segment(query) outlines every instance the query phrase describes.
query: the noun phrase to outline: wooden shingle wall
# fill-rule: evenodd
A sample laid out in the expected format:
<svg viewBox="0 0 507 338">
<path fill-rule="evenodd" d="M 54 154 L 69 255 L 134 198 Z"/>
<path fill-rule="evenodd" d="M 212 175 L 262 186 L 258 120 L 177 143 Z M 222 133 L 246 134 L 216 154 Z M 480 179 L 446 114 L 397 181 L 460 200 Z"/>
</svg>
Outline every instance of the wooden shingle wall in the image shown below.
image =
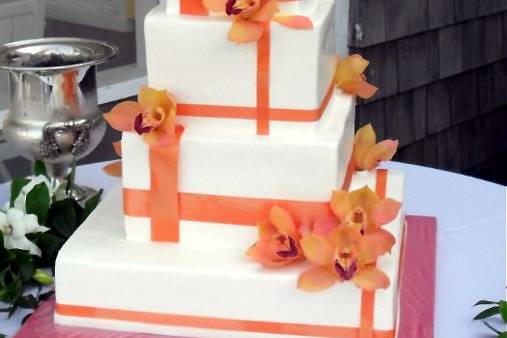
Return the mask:
<svg viewBox="0 0 507 338">
<path fill-rule="evenodd" d="M 449 170 L 481 175 L 479 168 L 493 168 L 496 162 L 507 158 L 507 0 L 351 0 L 349 27 L 349 45 L 352 53 L 360 53 L 371 62 L 366 74 L 368 81 L 380 87 L 377 95 L 370 100 L 358 102 L 357 117 L 357 127 L 372 122 L 380 138 L 400 139 L 400 148 L 397 160 Z M 503 177 L 507 180 L 507 172 Z"/>
</svg>

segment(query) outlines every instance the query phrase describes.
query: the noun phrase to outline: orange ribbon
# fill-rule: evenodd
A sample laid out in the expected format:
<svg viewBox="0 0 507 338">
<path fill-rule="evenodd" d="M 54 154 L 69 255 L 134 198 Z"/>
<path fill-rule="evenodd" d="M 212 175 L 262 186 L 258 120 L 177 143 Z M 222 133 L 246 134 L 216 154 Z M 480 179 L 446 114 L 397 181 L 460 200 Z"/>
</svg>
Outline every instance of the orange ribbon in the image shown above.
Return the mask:
<svg viewBox="0 0 507 338">
<path fill-rule="evenodd" d="M 125 321 L 158 325 L 166 325 L 180 327 L 189 327 L 203 329 L 233 331 L 239 331 L 255 333 L 261 333 L 285 335 L 296 335 L 310 337 L 325 337 L 358 338 L 358 328 L 290 323 L 284 323 L 257 321 L 184 315 L 113 309 L 61 304 L 56 304 L 56 311 L 59 315 L 66 316 Z M 394 338 L 395 334 L 394 330 L 375 330 L 372 338 Z"/>
<path fill-rule="evenodd" d="M 178 139 L 166 150 L 150 149 L 151 190 L 123 189 L 124 210 L 125 215 L 137 217 L 151 217 L 151 238 L 155 241 L 162 241 L 177 242 L 179 238 L 179 220 L 232 224 L 237 225 L 254 226 L 260 221 L 268 218 L 270 209 L 275 204 L 287 210 L 297 223 L 312 223 L 321 217 L 331 215 L 331 211 L 327 202 L 317 202 L 252 198 L 185 193 L 178 192 L 177 179 L 177 170 L 179 142 L 182 131 L 178 131 Z M 348 190 L 354 170 L 352 159 L 348 165 L 342 189 Z"/>
<path fill-rule="evenodd" d="M 223 106 L 209 105 L 194 104 L 178 103 L 177 108 L 177 116 L 201 117 L 222 118 L 254 119 L 258 119 L 258 107 Z M 267 108 L 266 114 L 270 121 L 303 122 L 314 122 L 320 120 L 331 98 L 335 88 L 334 82 L 331 82 L 327 92 L 320 106 L 315 109 L 299 109 Z"/>
<path fill-rule="evenodd" d="M 180 0 L 180 14 L 183 15 L 187 15 L 206 16 L 208 15 L 208 11 L 204 6 L 202 2 L 202 0 Z M 168 0 L 171 1 L 175 1 L 173 0 Z"/>
<path fill-rule="evenodd" d="M 270 117 L 269 113 L 270 99 L 269 93 L 270 73 L 270 23 L 268 22 L 263 24 L 263 33 L 257 44 L 257 85 L 256 89 L 257 93 L 257 135 L 269 135 L 269 123 Z"/>
<path fill-rule="evenodd" d="M 151 146 L 149 150 L 150 162 L 150 190 L 145 192 L 150 199 L 132 201 L 128 196 L 124 196 L 125 205 L 130 205 L 137 202 L 141 203 L 137 208 L 143 208 L 143 212 L 150 217 L 151 225 L 151 237 L 152 241 L 179 242 L 179 224 L 178 187 L 178 167 L 179 147 L 180 139 L 184 129 L 180 126 L 176 126 L 176 139 L 170 146 L 164 147 Z"/>
<path fill-rule="evenodd" d="M 270 22 L 263 23 L 263 33 L 257 44 L 256 107 L 241 107 L 219 106 L 179 103 L 177 109 L 177 115 L 181 116 L 235 118 L 256 119 L 257 123 L 257 135 L 269 135 L 269 122 L 272 120 L 283 121 L 306 122 L 318 121 L 321 117 L 332 95 L 335 86 L 332 80 L 328 91 L 319 107 L 315 109 L 290 109 L 270 108 Z M 180 14 L 189 15 L 205 16 L 209 14 L 207 9 L 203 5 L 201 0 L 180 0 Z M 283 0 L 288 2 L 293 0 Z"/>
<path fill-rule="evenodd" d="M 364 291 L 363 289 L 361 296 L 361 318 L 360 323 L 359 338 L 371 338 L 375 337 L 374 332 L 374 313 L 375 295 L 375 291 Z M 377 169 L 376 184 L 375 190 L 381 200 L 385 198 L 387 182 L 387 170 L 383 169 Z"/>
</svg>

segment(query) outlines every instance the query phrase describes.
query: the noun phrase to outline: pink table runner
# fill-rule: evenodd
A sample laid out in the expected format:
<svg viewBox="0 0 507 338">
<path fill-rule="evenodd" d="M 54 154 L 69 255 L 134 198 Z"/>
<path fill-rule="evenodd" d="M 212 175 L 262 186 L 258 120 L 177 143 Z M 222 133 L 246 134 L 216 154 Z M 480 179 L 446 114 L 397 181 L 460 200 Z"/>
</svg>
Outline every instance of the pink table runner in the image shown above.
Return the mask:
<svg viewBox="0 0 507 338">
<path fill-rule="evenodd" d="M 434 316 L 435 281 L 436 245 L 436 219 L 432 217 L 412 216 L 407 216 L 408 223 L 401 275 L 400 308 L 400 320 L 397 338 L 433 338 Z M 168 337 L 152 335 L 67 327 L 53 324 L 53 315 L 55 303 L 54 298 L 40 307 L 30 318 L 14 338 L 145 338 Z"/>
</svg>

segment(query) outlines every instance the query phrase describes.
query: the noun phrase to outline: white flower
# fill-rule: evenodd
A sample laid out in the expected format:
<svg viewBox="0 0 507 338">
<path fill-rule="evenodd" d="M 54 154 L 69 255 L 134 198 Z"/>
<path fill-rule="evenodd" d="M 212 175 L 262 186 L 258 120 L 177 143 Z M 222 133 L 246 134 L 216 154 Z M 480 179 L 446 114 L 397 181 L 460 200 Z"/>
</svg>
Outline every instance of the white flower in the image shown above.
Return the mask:
<svg viewBox="0 0 507 338">
<path fill-rule="evenodd" d="M 14 203 L 14 207 L 22 211 L 26 211 L 25 206 L 26 201 L 26 197 L 31 190 L 37 185 L 41 183 L 45 183 L 48 189 L 50 199 L 52 198 L 55 192 L 59 187 L 55 188 L 52 182 L 48 178 L 43 175 L 36 176 L 32 176 L 27 178 L 31 181 L 23 187 L 20 192 Z"/>
<path fill-rule="evenodd" d="M 0 230 L 3 234 L 4 240 L 4 247 L 7 249 L 20 249 L 29 251 L 33 255 L 41 256 L 41 250 L 32 242 L 26 237 L 26 234 L 33 233 L 38 233 L 45 232 L 49 230 L 47 227 L 41 226 L 38 223 L 37 217 L 32 214 L 27 214 L 21 210 L 15 208 L 11 208 L 5 213 L 0 211 Z"/>
</svg>

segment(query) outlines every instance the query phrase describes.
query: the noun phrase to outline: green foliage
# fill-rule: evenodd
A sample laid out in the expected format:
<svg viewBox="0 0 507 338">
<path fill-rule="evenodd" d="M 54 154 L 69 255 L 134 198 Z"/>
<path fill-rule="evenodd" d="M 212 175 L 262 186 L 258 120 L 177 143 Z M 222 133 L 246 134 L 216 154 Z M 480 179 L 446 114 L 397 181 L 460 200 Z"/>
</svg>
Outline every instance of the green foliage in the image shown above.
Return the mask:
<svg viewBox="0 0 507 338">
<path fill-rule="evenodd" d="M 19 195 L 23 187 L 27 185 L 30 181 L 29 179 L 25 178 L 16 178 L 12 181 L 11 185 L 10 194 L 10 206 L 13 207 L 16 199 Z"/>
<path fill-rule="evenodd" d="M 481 306 L 486 305 L 490 306 L 490 307 L 482 311 L 474 317 L 474 320 L 482 320 L 490 318 L 494 316 L 499 315 L 506 324 L 507 322 L 507 302 L 503 300 L 497 302 L 486 300 L 481 300 L 474 304 L 474 306 Z M 483 324 L 496 334 L 500 338 L 507 338 L 507 331 L 502 332 L 498 330 L 486 321 L 483 321 Z"/>
<path fill-rule="evenodd" d="M 499 308 L 500 307 L 496 306 L 487 309 L 481 312 L 473 318 L 475 319 L 473 320 L 480 320 L 488 318 L 493 316 L 497 314 L 499 314 Z"/>
<path fill-rule="evenodd" d="M 78 225 L 79 214 L 82 213 L 82 209 L 76 201 L 72 199 L 64 199 L 66 200 L 57 201 L 53 203 L 49 211 L 47 222 L 47 226 L 54 230 L 57 234 L 66 239 L 70 237 L 77 228 L 79 224 Z"/>
<path fill-rule="evenodd" d="M 40 302 L 48 299 L 53 295 L 53 291 L 38 295 L 25 294 L 25 288 L 30 285 L 40 287 L 52 284 L 53 277 L 42 269 L 50 269 L 54 270 L 54 266 L 58 252 L 65 242 L 92 212 L 101 200 L 102 190 L 92 197 L 82 206 L 73 199 L 69 198 L 53 202 L 49 196 L 49 190 L 45 183 L 41 183 L 34 186 L 32 190 L 27 194 L 25 204 L 26 212 L 37 216 L 39 223 L 44 225 L 51 230 L 41 233 L 27 234 L 27 238 L 33 242 L 40 248 L 42 253 L 41 257 L 31 255 L 29 251 L 16 249 L 9 250 L 3 247 L 4 240 L 2 232 L 0 232 L 0 301 L 7 304 L 6 308 L 0 308 L 0 312 L 6 312 L 10 317 L 18 308 L 31 309 L 37 308 Z M 10 206 L 13 207 L 15 200 L 19 195 L 21 191 L 31 180 L 25 178 L 15 178 L 11 184 Z M 34 164 L 34 175 L 46 175 L 45 168 L 41 161 Z M 74 169 L 68 179 L 73 184 Z M 0 333 L 0 338 L 4 337 Z"/>
<path fill-rule="evenodd" d="M 99 203 L 101 199 L 103 192 L 101 188 L 95 195 L 91 197 L 86 201 L 82 216 L 81 222 L 84 222 L 92 212 L 97 206 Z"/>
<path fill-rule="evenodd" d="M 54 263 L 55 263 L 58 252 L 65 242 L 67 240 L 52 231 L 47 231 L 49 232 L 33 234 L 27 237 L 37 245 L 42 251 L 42 255 L 40 259 L 42 267 L 47 267 L 54 268 Z"/>
<path fill-rule="evenodd" d="M 36 160 L 38 161 L 35 161 L 33 170 L 35 176 L 44 175 L 42 176 L 48 177 L 45 165 L 42 161 Z"/>
<path fill-rule="evenodd" d="M 499 307 L 499 313 L 503 320 L 503 321 L 507 323 L 507 302 L 502 300 L 498 303 Z"/>
<path fill-rule="evenodd" d="M 47 185 L 43 182 L 34 186 L 27 195 L 26 198 L 25 206 L 27 214 L 33 214 L 37 216 L 39 224 L 44 224 L 47 218 L 49 209 L 51 202 L 49 195 L 49 191 Z"/>
</svg>

